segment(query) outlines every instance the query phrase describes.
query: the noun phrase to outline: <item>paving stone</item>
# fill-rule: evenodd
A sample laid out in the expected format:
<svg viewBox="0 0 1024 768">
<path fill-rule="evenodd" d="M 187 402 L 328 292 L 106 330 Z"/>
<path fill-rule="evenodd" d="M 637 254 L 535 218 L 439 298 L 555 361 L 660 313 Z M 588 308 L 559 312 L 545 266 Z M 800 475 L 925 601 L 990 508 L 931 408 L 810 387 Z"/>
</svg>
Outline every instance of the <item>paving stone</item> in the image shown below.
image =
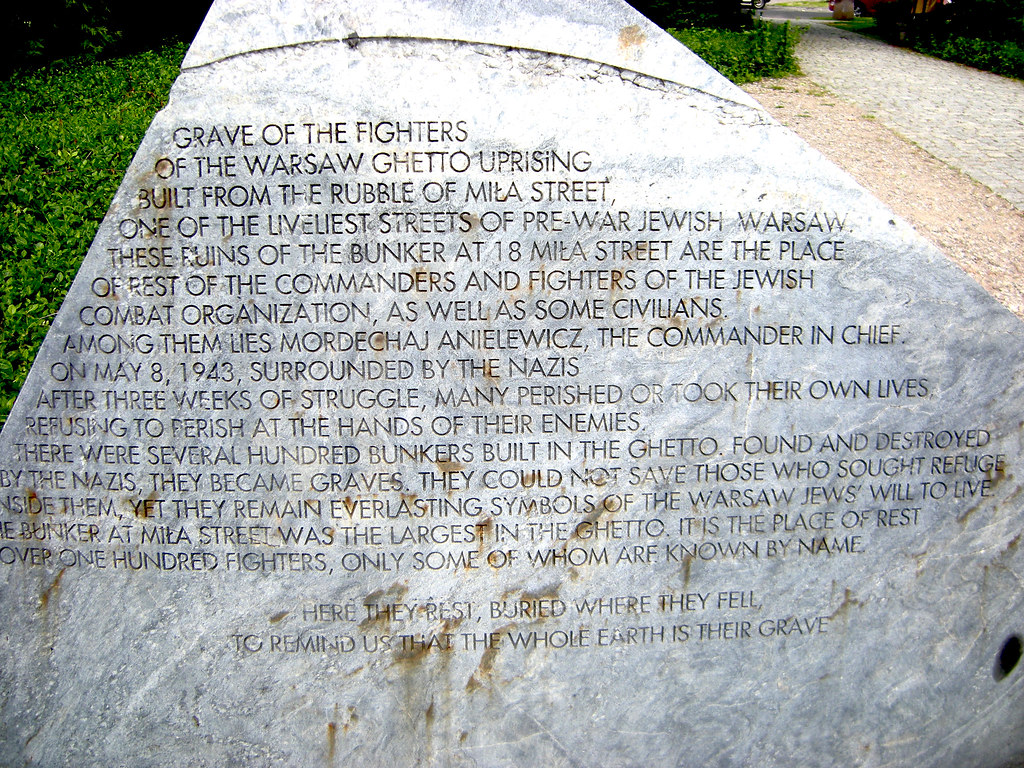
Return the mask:
<svg viewBox="0 0 1024 768">
<path fill-rule="evenodd" d="M 1010 170 L 998 193 L 1018 208 L 1024 196 L 1024 163 L 1015 162 L 1011 169 L 1003 169 L 1006 157 L 1024 157 L 1024 83 L 929 57 L 814 21 L 788 18 L 806 27 L 798 48 L 801 68 L 808 77 L 874 114 L 907 139 L 983 183 L 990 184 L 997 171 Z M 771 5 L 765 15 L 772 18 Z"/>
</svg>

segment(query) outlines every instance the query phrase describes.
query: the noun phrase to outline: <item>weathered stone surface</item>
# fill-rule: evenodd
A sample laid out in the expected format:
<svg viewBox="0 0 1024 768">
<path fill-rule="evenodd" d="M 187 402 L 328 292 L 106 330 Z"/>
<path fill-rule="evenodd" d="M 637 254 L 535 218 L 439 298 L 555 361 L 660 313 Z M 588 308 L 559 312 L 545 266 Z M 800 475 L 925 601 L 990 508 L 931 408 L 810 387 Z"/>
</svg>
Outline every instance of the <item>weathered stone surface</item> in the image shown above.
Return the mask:
<svg viewBox="0 0 1024 768">
<path fill-rule="evenodd" d="M 218 2 L 191 51 L 168 108 L 155 119 L 0 439 L 0 741 L 6 764 L 200 766 L 411 765 L 1007 765 L 1022 754 L 1020 523 L 1022 329 L 1020 323 L 856 185 L 644 20 L 617 3 L 266 3 Z"/>
</svg>

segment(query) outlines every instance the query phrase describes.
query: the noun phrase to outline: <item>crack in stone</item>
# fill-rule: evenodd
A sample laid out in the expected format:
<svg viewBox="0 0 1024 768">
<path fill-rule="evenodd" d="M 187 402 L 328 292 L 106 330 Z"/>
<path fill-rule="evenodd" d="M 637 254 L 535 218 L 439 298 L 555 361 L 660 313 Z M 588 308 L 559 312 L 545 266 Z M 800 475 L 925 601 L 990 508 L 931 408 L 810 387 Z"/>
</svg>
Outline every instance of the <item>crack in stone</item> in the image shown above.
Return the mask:
<svg viewBox="0 0 1024 768">
<path fill-rule="evenodd" d="M 240 57 L 256 54 L 297 49 L 319 45 L 345 43 L 350 49 L 355 49 L 364 43 L 381 42 L 443 43 L 503 50 L 508 53 L 537 54 L 567 62 L 571 61 L 595 65 L 619 74 L 620 79 L 639 88 L 656 92 L 672 93 L 680 90 L 705 96 L 719 103 L 719 112 L 723 104 L 751 113 L 758 117 L 754 124 L 760 125 L 774 122 L 764 112 L 749 105 L 708 92 L 696 87 L 646 74 L 610 63 L 569 54 L 530 48 L 454 38 L 439 38 L 408 36 L 371 36 L 363 37 L 354 31 L 343 38 L 325 38 L 265 47 L 231 54 L 199 64 L 182 68 L 182 73 L 199 70 Z M 596 80 L 600 79 L 605 73 L 588 76 Z M 553 71 L 563 72 L 560 67 Z"/>
</svg>

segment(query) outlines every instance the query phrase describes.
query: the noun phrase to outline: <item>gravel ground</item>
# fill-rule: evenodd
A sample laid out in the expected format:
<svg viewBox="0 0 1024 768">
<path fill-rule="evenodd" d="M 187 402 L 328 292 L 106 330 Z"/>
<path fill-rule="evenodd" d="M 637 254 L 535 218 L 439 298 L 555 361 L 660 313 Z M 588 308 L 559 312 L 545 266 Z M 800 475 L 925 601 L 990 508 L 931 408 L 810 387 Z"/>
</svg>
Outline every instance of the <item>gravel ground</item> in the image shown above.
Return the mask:
<svg viewBox="0 0 1024 768">
<path fill-rule="evenodd" d="M 1024 319 L 1024 215 L 981 184 L 941 162 L 858 109 L 804 77 L 763 80 L 743 87 L 775 117 L 848 173 L 908 222 L 1003 304 Z"/>
</svg>

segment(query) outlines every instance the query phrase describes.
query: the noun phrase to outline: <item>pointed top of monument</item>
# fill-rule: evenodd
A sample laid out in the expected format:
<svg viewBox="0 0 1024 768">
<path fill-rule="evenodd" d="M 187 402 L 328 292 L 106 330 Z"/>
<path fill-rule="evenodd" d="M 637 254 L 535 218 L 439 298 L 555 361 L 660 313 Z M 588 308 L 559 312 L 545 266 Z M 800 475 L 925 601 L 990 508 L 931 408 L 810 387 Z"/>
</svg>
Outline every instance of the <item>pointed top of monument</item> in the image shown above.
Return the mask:
<svg viewBox="0 0 1024 768">
<path fill-rule="evenodd" d="M 206 65 L 226 58 L 252 52 L 299 45 L 374 38 L 438 40 L 535 50 L 603 63 L 626 71 L 673 82 L 725 99 L 757 108 L 756 102 L 628 4 L 619 0 L 525 0 L 513 3 L 505 0 L 284 0 L 216 0 L 183 63 L 186 69 Z"/>
</svg>

